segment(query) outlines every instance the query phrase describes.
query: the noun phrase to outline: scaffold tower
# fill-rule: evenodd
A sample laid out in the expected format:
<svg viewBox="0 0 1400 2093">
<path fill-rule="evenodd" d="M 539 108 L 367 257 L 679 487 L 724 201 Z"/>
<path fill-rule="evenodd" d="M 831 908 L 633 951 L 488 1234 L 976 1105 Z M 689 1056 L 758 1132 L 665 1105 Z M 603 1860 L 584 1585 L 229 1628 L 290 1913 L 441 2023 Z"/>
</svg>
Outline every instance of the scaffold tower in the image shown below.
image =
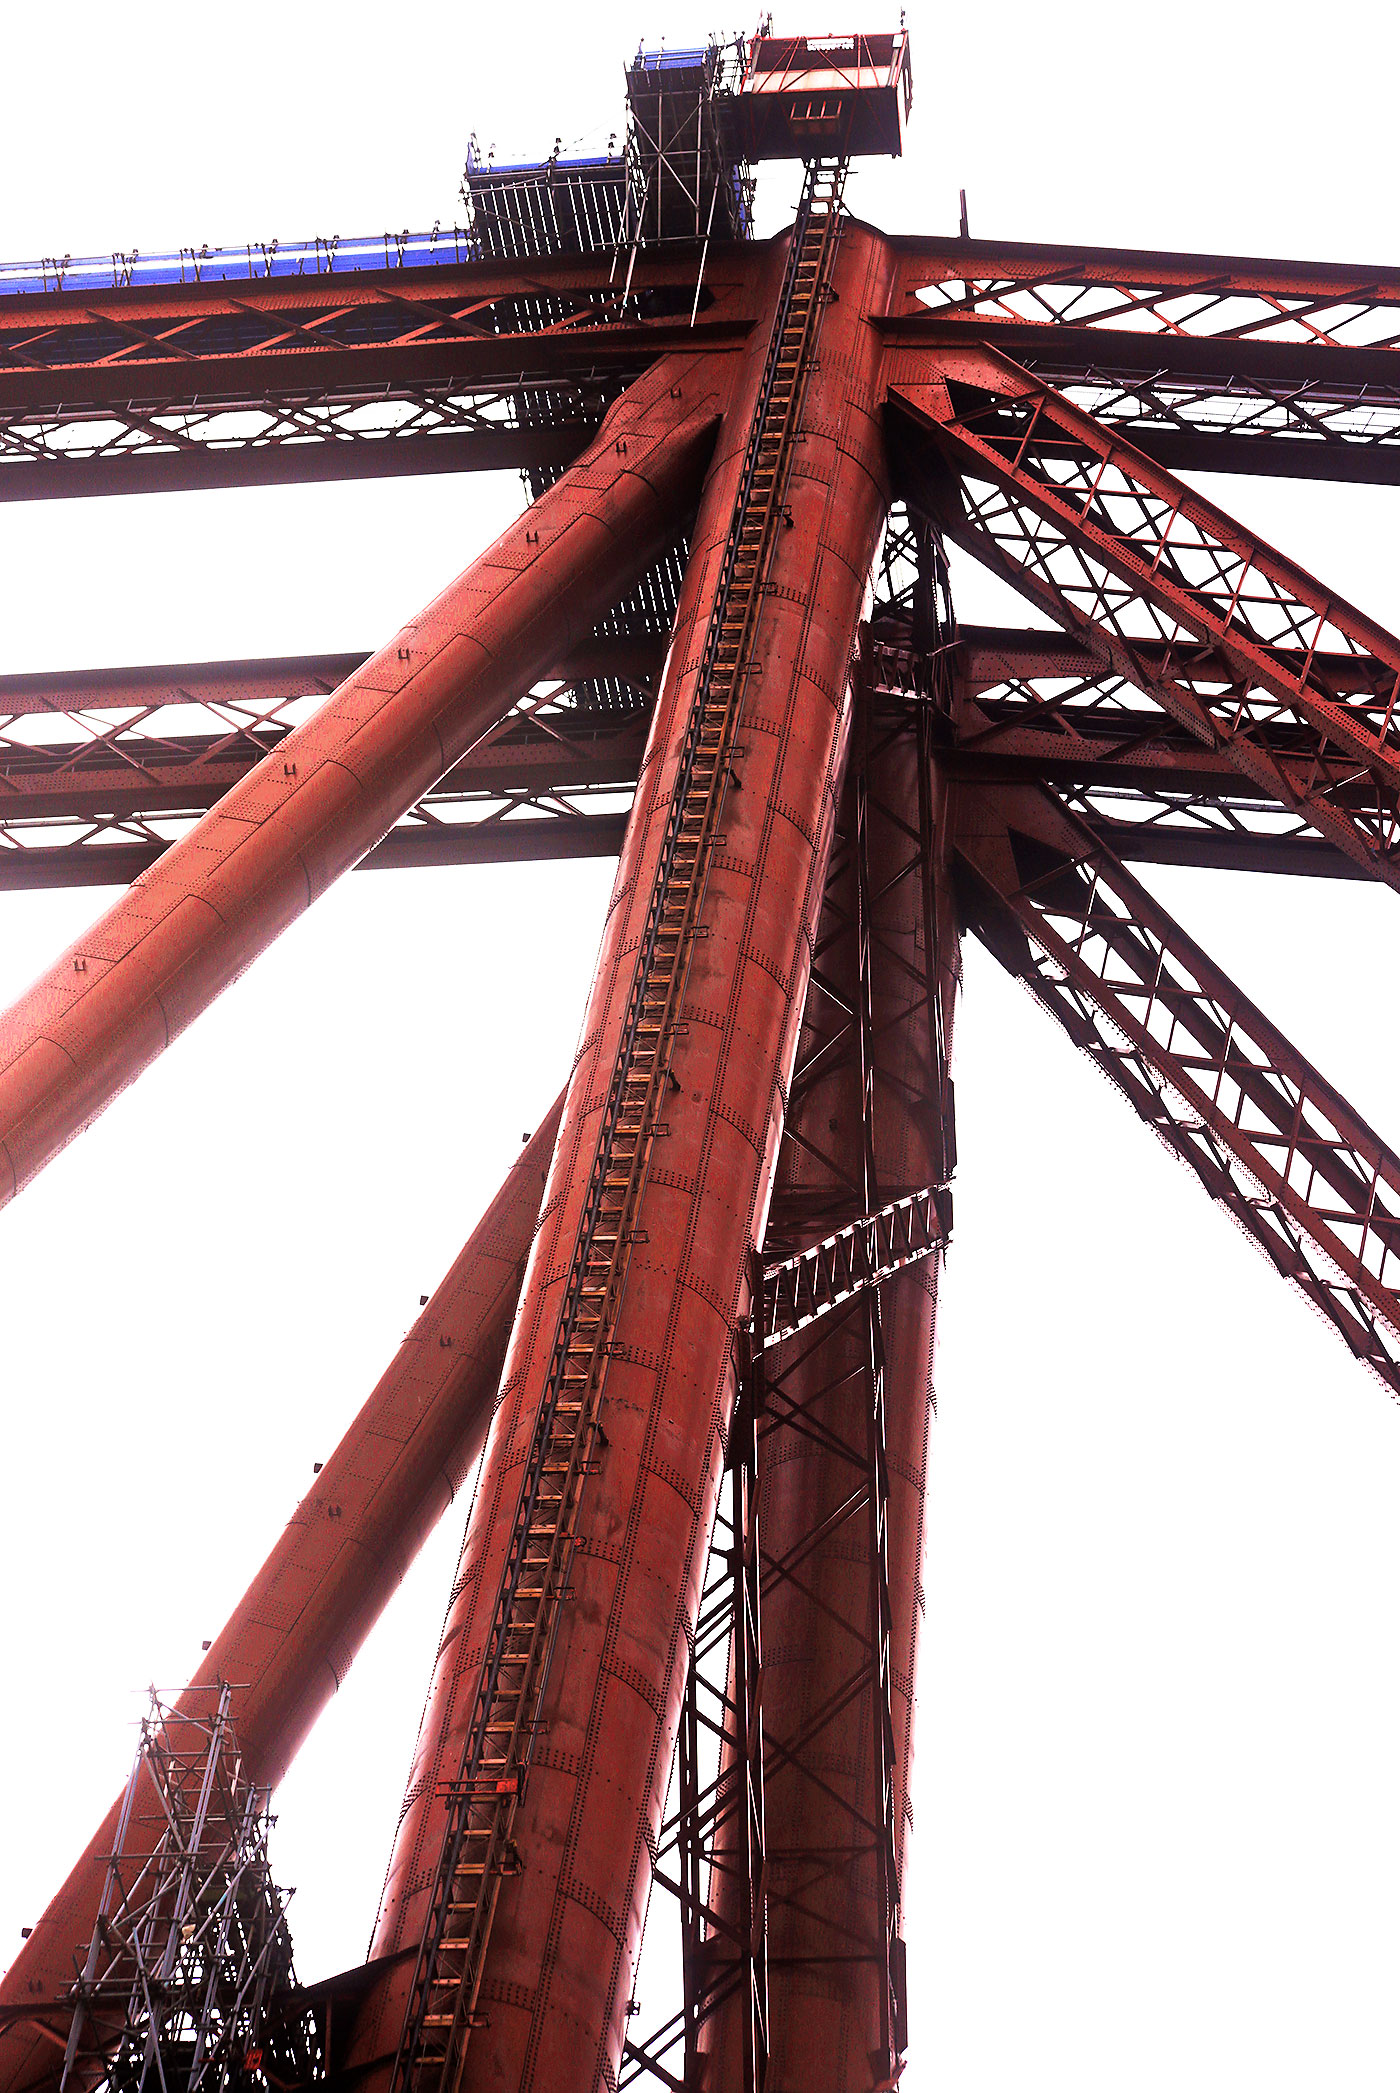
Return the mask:
<svg viewBox="0 0 1400 2093">
<path fill-rule="evenodd" d="M 273 1881 L 268 1852 L 269 1796 L 247 1773 L 231 1718 L 232 1687 L 224 1682 L 181 1703 L 153 1691 L 126 1791 L 87 1956 L 71 1991 L 71 2020 L 59 2084 L 62 2093 L 257 2093 L 319 2077 L 322 2058 L 314 2017 L 298 2002 L 284 1894 Z"/>
</svg>

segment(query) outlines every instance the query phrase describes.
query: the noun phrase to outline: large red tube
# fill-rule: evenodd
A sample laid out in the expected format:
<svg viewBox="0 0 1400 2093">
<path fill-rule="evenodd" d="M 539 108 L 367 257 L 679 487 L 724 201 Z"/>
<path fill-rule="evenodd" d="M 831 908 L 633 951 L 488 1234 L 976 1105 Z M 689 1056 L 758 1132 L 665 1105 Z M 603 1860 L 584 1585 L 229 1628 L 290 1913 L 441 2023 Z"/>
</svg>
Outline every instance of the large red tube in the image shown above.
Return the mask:
<svg viewBox="0 0 1400 2093">
<path fill-rule="evenodd" d="M 585 639 L 595 621 L 674 536 L 696 496 L 728 370 L 725 358 L 664 358 L 622 395 L 585 456 L 428 607 L 364 665 L 150 869 L 0 1020 L 0 1205 L 92 1119 L 335 878 L 355 864 L 569 646 Z"/>
<path fill-rule="evenodd" d="M 241 1747 L 257 1781 L 277 1783 L 412 1560 L 478 1458 L 484 1443 L 562 1107 L 560 1098 L 515 1162 L 505 1182 L 210 1649 L 185 1698 L 223 1679 L 238 1681 L 232 1711 Z M 36 2018 L 0 2030 L 0 2090 L 15 2093 L 52 2079 L 62 2054 L 39 2030 L 45 2024 L 66 2035 L 66 2015 L 42 2010 L 66 1989 L 89 1941 L 116 1829 L 119 1800 L 110 1810 L 0 1985 L 0 2009 L 34 2006 Z"/>
<path fill-rule="evenodd" d="M 776 1397 L 760 1437 L 765 1853 L 770 2051 L 767 2085 L 782 2093 L 865 2093 L 892 2080 L 878 1827 L 883 1820 L 874 1647 L 875 1561 L 869 1512 L 861 1502 L 872 1396 L 866 1303 L 858 1299 L 768 1356 Z M 842 863 L 829 888 L 818 939 L 823 983 L 798 1059 L 825 1071 L 795 1099 L 774 1202 L 783 1213 L 826 1208 L 861 1182 L 863 1138 L 857 1039 L 836 1014 L 859 1009 L 855 793 L 865 793 L 874 1080 L 871 1113 L 878 1195 L 941 1180 L 952 1110 L 946 1070 L 958 973 L 958 934 L 940 864 L 942 822 L 920 822 L 921 791 L 936 797 L 935 779 L 920 780 L 916 735 L 872 722 L 858 735 L 844 810 Z M 894 1756 L 894 1864 L 899 1877 L 910 1815 L 909 1794 L 938 1269 L 935 1258 L 899 1274 L 881 1289 L 887 1477 L 886 1547 Z M 735 2000 L 704 2033 L 706 2093 L 740 2093 L 742 2045 Z M 737 1879 L 721 1869 L 711 1891 L 736 1919 Z M 938 1015 L 922 987 L 931 977 Z"/>
<path fill-rule="evenodd" d="M 583 1500 L 583 1527 L 543 1711 L 546 1724 L 514 1830 L 524 1866 L 501 1890 L 464 2084 L 512 2093 L 592 2093 L 616 2069 L 684 1682 L 686 1641 L 715 1504 L 732 1386 L 733 1342 L 751 1250 L 761 1237 L 823 878 L 854 636 L 887 494 L 879 408 L 879 342 L 865 315 L 883 309 L 889 265 L 880 237 L 852 224 L 843 231 L 834 299 L 825 310 L 787 497 L 793 529 L 782 532 L 764 605 L 730 798 L 687 984 L 674 1093 L 641 1208 L 602 1401 L 608 1448 Z M 389 2067 L 399 2036 L 446 1816 L 433 1784 L 456 1771 L 518 1494 L 521 1460 L 538 1404 L 664 828 L 678 752 L 731 520 L 765 344 L 756 342 L 723 429 L 701 508 L 670 659 L 622 861 L 497 1412 L 371 1952 L 387 1966 L 362 2009 L 351 2059 L 371 2084 Z M 768 297 L 774 294 L 781 250 L 770 257 Z"/>
</svg>

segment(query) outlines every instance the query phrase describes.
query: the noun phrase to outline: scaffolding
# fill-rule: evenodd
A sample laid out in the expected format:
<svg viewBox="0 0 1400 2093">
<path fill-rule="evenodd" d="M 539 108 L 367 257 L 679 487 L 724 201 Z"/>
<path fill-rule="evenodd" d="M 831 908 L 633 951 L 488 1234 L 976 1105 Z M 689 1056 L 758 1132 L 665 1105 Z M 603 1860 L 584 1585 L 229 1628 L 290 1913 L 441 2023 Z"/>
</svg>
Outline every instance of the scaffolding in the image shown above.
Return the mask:
<svg viewBox="0 0 1400 2093">
<path fill-rule="evenodd" d="M 154 1691 L 123 1802 L 101 1902 L 82 1973 L 71 1990 L 73 2009 L 59 2093 L 253 2093 L 323 2077 L 320 2035 L 296 1985 L 283 1894 L 272 1881 L 268 1859 L 269 1791 L 252 1782 L 242 1760 L 230 1714 L 232 1687 L 187 1690 L 177 1707 Z"/>
<path fill-rule="evenodd" d="M 743 43 L 712 42 L 704 48 L 675 51 L 640 49 L 627 70 L 628 152 L 633 174 L 634 202 L 640 238 L 647 243 L 674 239 L 733 240 L 751 235 L 754 179 L 750 165 L 733 150 L 728 114 L 742 74 Z"/>
<path fill-rule="evenodd" d="M 477 139 L 471 138 L 462 186 L 473 244 L 484 259 L 511 260 L 542 256 L 615 250 L 630 232 L 628 178 L 625 156 L 617 154 L 567 159 L 556 153 L 542 162 L 496 165 L 492 156 L 483 157 Z"/>
</svg>

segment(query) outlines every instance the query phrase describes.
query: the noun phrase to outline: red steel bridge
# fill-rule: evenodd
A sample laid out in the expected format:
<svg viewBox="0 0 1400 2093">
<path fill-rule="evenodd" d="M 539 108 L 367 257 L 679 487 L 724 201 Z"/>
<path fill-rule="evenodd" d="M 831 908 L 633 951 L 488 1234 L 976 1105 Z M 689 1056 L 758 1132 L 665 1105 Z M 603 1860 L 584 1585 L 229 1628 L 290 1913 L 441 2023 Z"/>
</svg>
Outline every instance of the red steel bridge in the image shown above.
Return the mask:
<svg viewBox="0 0 1400 2093">
<path fill-rule="evenodd" d="M 316 2079 L 377 2093 L 659 2085 L 718 2093 L 878 2093 L 907 2062 L 902 1914 L 935 1308 L 957 1156 L 949 1062 L 964 936 L 980 938 L 1391 1394 L 1400 1393 L 1400 1159 L 1152 897 L 1131 868 L 1159 863 L 1400 883 L 1400 640 L 1181 480 L 1193 469 L 1388 483 L 1400 480 L 1400 270 L 885 235 L 845 209 L 849 159 L 898 149 L 912 80 L 905 36 L 775 39 L 635 60 L 624 152 L 521 169 L 468 162 L 466 229 L 402 239 L 42 262 L 0 272 L 0 499 L 518 467 L 533 499 L 498 541 L 376 653 L 0 678 L 0 885 L 129 884 L 123 896 L 0 1021 L 0 1199 L 13 1197 L 334 879 L 350 868 L 615 855 L 619 869 L 569 1081 L 149 1748 L 203 1768 L 213 1695 L 260 1793 L 275 1785 L 429 1529 L 482 1463 L 368 1961 L 327 1984 L 281 1993 L 266 2037 L 225 2055 L 223 2084 L 271 2088 Z M 147 1776 L 137 1773 L 36 1926 L 0 1990 L 0 2088 L 200 2083 L 189 2049 L 136 2044 L 95 1977 L 134 1955 L 112 1872 Z M 951 544 L 1024 599 L 1023 628 L 960 627 L 947 583 Z M 773 156 L 807 163 L 797 221 L 773 241 L 752 237 L 753 168 Z M 675 2013 L 642 2026 L 633 1981 L 647 1931 L 679 1922 Z M 148 1882 L 142 1923 L 187 1936 Z"/>
</svg>

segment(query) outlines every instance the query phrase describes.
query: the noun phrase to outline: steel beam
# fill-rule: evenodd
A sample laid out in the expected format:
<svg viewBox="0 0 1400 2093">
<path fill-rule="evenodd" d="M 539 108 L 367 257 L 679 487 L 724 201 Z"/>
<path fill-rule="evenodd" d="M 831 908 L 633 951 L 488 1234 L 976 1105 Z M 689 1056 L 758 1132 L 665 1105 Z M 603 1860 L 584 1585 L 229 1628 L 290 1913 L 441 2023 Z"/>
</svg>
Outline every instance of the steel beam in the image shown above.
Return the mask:
<svg viewBox="0 0 1400 2093">
<path fill-rule="evenodd" d="M 901 1270 L 945 1249 L 951 1222 L 951 1207 L 939 1188 L 931 1187 L 895 1199 L 827 1236 L 810 1249 L 790 1255 L 765 1268 L 763 1280 L 762 1341 L 766 1348 L 791 1338 L 862 1292 L 878 1288 Z"/>
<path fill-rule="evenodd" d="M 205 716 L 209 741 L 226 747 L 235 725 L 253 725 L 262 709 L 329 692 L 372 658 L 363 651 L 122 667 L 0 674 L 0 720 L 38 714 L 59 716 L 114 710 L 143 719 L 171 707 L 194 708 Z M 568 683 L 609 676 L 648 685 L 659 675 L 665 652 L 664 638 L 589 637 L 552 659 L 541 680 Z M 253 761 L 267 751 L 260 746 L 251 751 Z"/>
<path fill-rule="evenodd" d="M 562 1097 L 550 1110 L 334 1453 L 325 1463 L 180 1700 L 177 1709 L 201 1710 L 213 1685 L 232 1679 L 234 1718 L 252 1776 L 259 1784 L 276 1785 L 430 1531 L 454 1498 L 481 1454 L 562 1108 Z M 53 2037 L 66 2037 L 72 1976 L 91 1935 L 120 1808 L 118 1797 L 0 1984 L 0 2090 L 16 2093 L 44 2084 L 53 2071 Z"/>
<path fill-rule="evenodd" d="M 316 701 L 367 661 L 363 654 L 0 677 L 0 890 L 127 883 L 143 871 L 307 718 Z M 369 866 L 510 861 L 614 852 L 641 756 L 665 640 L 641 634 L 592 639 L 553 665 L 539 687 L 425 794 L 392 835 L 360 862 Z"/>
<path fill-rule="evenodd" d="M 207 402 L 197 409 L 178 399 L 156 405 L 123 401 L 38 413 L 30 408 L 0 421 L 0 501 L 30 501 L 310 484 L 448 473 L 566 468 L 596 434 L 599 417 L 579 404 L 548 427 L 517 426 L 503 416 L 499 424 L 474 425 L 475 399 L 445 385 L 401 388 L 392 402 L 269 394 L 243 402 Z M 241 420 L 255 425 L 256 434 L 229 442 L 226 425 Z"/>
<path fill-rule="evenodd" d="M 414 821 L 407 818 L 358 861 L 357 871 L 565 861 L 616 856 L 621 847 L 627 819 L 625 812 L 571 812 L 513 821 Z M 134 884 L 160 862 L 171 845 L 98 841 L 63 849 L 34 849 L 0 856 L 0 893 L 73 888 L 104 888 Z"/>
<path fill-rule="evenodd" d="M 892 241 L 899 259 L 900 285 L 891 309 L 891 324 L 918 313 L 967 321 L 972 325 L 1004 320 L 1050 326 L 1079 325 L 1118 334 L 1136 329 L 1156 337 L 1167 357 L 1181 340 L 1204 339 L 1214 344 L 1266 341 L 1285 347 L 1361 346 L 1382 356 L 1400 346 L 1400 268 L 1146 250 L 905 236 Z"/>
<path fill-rule="evenodd" d="M 278 745 L 311 704 L 368 657 L 345 655 L 0 677 L 0 891 L 127 883 L 151 866 L 172 841 Z M 955 744 L 943 752 L 951 775 L 986 782 L 1054 781 L 1125 859 L 1359 877 L 1357 868 L 1071 634 L 964 627 L 950 661 L 956 666 Z M 645 637 L 594 640 L 556 664 L 559 694 L 530 700 L 444 776 L 364 860 L 362 868 L 514 862 L 616 854 L 626 819 L 618 800 L 634 789 L 664 645 Z M 636 701 L 633 712 L 599 710 L 569 687 L 599 676 L 622 682 Z M 1326 670 L 1334 687 L 1363 687 L 1366 670 L 1351 657 L 1332 656 Z M 908 651 L 908 628 L 885 617 L 879 646 Z M 1275 726 L 1267 745 L 1284 758 L 1299 756 L 1297 740 Z M 1156 677 L 1172 666 L 1166 647 L 1137 647 Z M 34 718 L 51 719 L 54 739 L 36 737 Z"/>
<path fill-rule="evenodd" d="M 681 359 L 659 365 L 622 398 L 588 454 L 452 585 L 189 832 L 0 1022 L 0 1201 L 12 1195 L 335 878 L 357 862 L 571 644 L 586 640 L 596 619 L 674 538 L 695 496 L 721 401 L 713 362 Z"/>
<path fill-rule="evenodd" d="M 271 277 L 0 297 L 0 500 L 516 466 L 557 470 L 583 450 L 616 392 L 662 354 L 739 345 L 752 321 L 755 249 L 743 245 L 707 256 L 703 295 L 696 306 L 697 254 L 640 255 L 627 294 L 608 256 L 541 257 L 519 266 L 485 263 Z"/>
</svg>

